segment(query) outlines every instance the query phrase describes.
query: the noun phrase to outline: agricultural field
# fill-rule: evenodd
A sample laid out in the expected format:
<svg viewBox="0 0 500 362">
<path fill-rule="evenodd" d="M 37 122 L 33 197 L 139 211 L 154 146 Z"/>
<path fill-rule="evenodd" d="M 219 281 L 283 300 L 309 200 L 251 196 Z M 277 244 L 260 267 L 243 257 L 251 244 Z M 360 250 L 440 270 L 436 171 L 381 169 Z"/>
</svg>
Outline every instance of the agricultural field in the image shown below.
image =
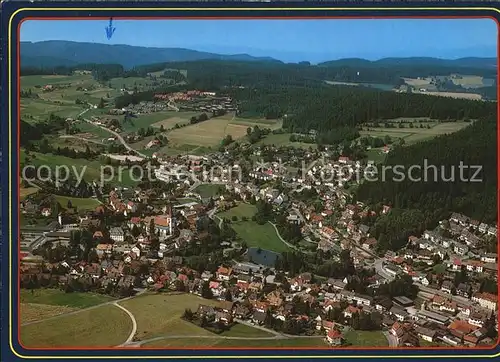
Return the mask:
<svg viewBox="0 0 500 362">
<path fill-rule="evenodd" d="M 186 144 L 204 146 L 218 146 L 226 135 L 231 135 L 234 141 L 247 135 L 246 134 L 248 126 L 239 124 L 232 124 L 230 119 L 225 119 L 221 117 L 209 119 L 209 120 L 177 129 L 172 130 L 167 136 L 170 142 L 174 144 Z"/>
<path fill-rule="evenodd" d="M 25 348 L 58 347 L 113 347 L 119 345 L 125 341 L 129 335 L 132 329 L 132 323 L 129 317 L 124 311 L 113 305 L 104 305 L 96 308 L 84 310 L 80 312 L 49 319 L 20 327 L 20 342 Z"/>
<path fill-rule="evenodd" d="M 257 210 L 255 206 L 248 204 L 241 203 L 236 207 L 224 212 L 217 214 L 218 217 L 231 219 L 234 216 L 238 217 L 238 221 L 231 221 L 231 226 L 240 238 L 250 247 L 259 247 L 268 250 L 278 252 L 288 251 L 289 249 L 281 240 L 278 236 L 273 226 L 269 222 L 261 225 L 251 220 L 252 216 L 254 216 Z M 241 221 L 242 216 L 248 217 L 248 221 Z"/>
</svg>

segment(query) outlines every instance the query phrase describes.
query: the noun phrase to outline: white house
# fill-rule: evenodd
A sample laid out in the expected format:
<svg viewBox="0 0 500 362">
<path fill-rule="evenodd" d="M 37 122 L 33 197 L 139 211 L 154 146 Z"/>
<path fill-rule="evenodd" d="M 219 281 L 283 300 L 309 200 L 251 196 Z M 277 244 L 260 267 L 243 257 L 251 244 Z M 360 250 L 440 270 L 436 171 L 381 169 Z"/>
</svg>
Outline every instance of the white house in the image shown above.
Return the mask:
<svg viewBox="0 0 500 362">
<path fill-rule="evenodd" d="M 118 227 L 113 227 L 115 228 L 111 228 L 110 233 L 110 238 L 116 242 L 123 242 L 124 240 L 124 232 L 122 228 Z"/>
</svg>

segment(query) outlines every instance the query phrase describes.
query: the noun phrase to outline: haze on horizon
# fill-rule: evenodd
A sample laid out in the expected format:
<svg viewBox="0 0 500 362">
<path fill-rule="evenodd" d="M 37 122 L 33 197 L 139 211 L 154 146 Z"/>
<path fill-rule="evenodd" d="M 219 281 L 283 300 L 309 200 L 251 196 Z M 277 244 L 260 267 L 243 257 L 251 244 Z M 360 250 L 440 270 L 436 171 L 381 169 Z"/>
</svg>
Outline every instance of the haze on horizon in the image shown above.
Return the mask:
<svg viewBox="0 0 500 362">
<path fill-rule="evenodd" d="M 253 56 L 267 56 L 287 62 L 309 61 L 314 63 L 343 58 L 361 58 L 372 60 L 389 57 L 430 57 L 452 59 L 467 57 L 497 57 L 497 25 L 493 19 L 361 19 L 261 20 L 115 20 L 114 25 L 116 30 L 111 40 L 106 39 L 105 28 L 108 24 L 108 20 L 28 20 L 21 25 L 21 41 L 36 42 L 50 40 L 59 40 L 111 44 L 123 44 L 148 47 L 173 48 L 183 48 L 222 54 L 249 54 Z"/>
</svg>

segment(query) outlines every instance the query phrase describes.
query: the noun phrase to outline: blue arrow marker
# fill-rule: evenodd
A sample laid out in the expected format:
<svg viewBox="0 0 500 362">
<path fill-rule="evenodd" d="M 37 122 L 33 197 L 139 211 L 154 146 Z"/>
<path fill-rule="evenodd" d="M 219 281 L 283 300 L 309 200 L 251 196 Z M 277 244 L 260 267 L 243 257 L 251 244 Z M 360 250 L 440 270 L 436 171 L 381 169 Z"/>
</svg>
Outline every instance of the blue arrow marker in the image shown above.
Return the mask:
<svg viewBox="0 0 500 362">
<path fill-rule="evenodd" d="M 111 17 L 109 21 L 109 26 L 105 27 L 106 32 L 106 36 L 109 41 L 117 28 L 114 28 L 112 23 L 113 19 Z"/>
</svg>

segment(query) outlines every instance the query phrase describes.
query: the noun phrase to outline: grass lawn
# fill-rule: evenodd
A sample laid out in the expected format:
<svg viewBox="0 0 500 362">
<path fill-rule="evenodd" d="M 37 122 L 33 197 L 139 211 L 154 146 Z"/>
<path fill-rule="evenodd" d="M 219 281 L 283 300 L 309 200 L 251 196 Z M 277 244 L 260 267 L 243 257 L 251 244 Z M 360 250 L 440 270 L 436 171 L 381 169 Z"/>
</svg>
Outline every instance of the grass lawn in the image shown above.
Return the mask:
<svg viewBox="0 0 500 362">
<path fill-rule="evenodd" d="M 218 214 L 221 219 L 225 217 L 230 219 L 234 216 L 238 216 L 238 221 L 231 221 L 231 226 L 241 239 L 250 247 L 258 247 L 269 250 L 279 252 L 288 251 L 289 249 L 279 238 L 273 226 L 269 222 L 262 225 L 250 220 L 251 218 L 256 212 L 256 207 L 252 205 L 241 203 L 240 205 L 225 212 Z M 248 217 L 249 221 L 241 221 L 242 216 Z"/>
<path fill-rule="evenodd" d="M 93 210 L 98 206 L 101 204 L 98 200 L 90 198 L 85 198 L 69 197 L 65 196 L 55 195 L 56 200 L 64 207 L 66 208 L 69 200 L 70 202 L 71 200 L 72 207 L 77 207 L 77 210 Z"/>
<path fill-rule="evenodd" d="M 132 329 L 132 323 L 129 317 L 125 312 L 113 305 L 106 305 L 90 310 L 84 310 L 78 313 L 25 326 L 20 327 L 20 341 L 24 347 L 30 348 L 51 347 L 113 347 L 122 343 L 126 340 Z"/>
<path fill-rule="evenodd" d="M 194 189 L 194 192 L 199 193 L 202 198 L 206 198 L 213 197 L 217 196 L 218 192 L 223 190 L 225 189 L 223 185 L 215 184 L 203 184 Z"/>
<path fill-rule="evenodd" d="M 145 294 L 120 303 L 133 314 L 137 322 L 137 337 L 141 340 L 166 335 L 178 336 L 207 335 L 213 335 L 213 333 L 181 319 L 185 309 L 191 309 L 194 313 L 198 308 L 199 304 L 217 305 L 217 300 L 208 300 L 189 294 Z"/>
<path fill-rule="evenodd" d="M 85 308 L 110 301 L 115 299 L 109 296 L 91 293 L 66 293 L 63 291 L 56 289 L 36 289 L 33 293 L 29 290 L 21 289 L 20 298 L 22 303 L 32 303 L 49 305 L 60 306 L 64 306 L 76 308 Z"/>
<path fill-rule="evenodd" d="M 226 337 L 246 337 L 250 338 L 253 337 L 271 337 L 274 335 L 261 329 L 254 328 L 244 324 L 240 324 L 238 323 L 233 326 L 229 330 L 222 333 L 219 335 Z"/>
<path fill-rule="evenodd" d="M 381 347 L 388 346 L 388 342 L 382 331 L 371 331 L 349 330 L 344 336 L 346 340 L 350 344 L 355 347 L 374 347 L 376 346 Z"/>
</svg>

